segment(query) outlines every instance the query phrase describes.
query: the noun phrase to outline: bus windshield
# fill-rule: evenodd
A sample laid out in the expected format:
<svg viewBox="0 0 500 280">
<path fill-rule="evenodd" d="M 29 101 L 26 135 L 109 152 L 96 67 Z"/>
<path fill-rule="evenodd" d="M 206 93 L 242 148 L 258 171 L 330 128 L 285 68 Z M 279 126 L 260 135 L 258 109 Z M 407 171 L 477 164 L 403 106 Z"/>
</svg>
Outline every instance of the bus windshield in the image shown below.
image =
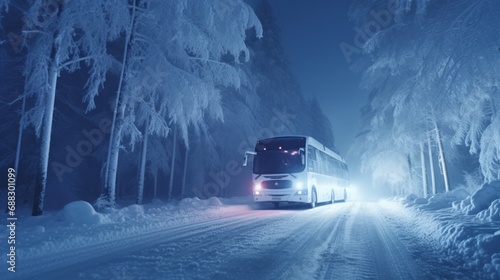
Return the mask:
<svg viewBox="0 0 500 280">
<path fill-rule="evenodd" d="M 265 174 L 288 173 L 293 173 L 302 172 L 305 166 L 302 162 L 302 158 L 300 149 L 305 147 L 305 138 L 301 137 L 295 138 L 275 138 L 271 140 L 264 140 L 258 141 L 255 150 L 257 154 L 254 159 L 253 172 L 255 174 Z"/>
</svg>

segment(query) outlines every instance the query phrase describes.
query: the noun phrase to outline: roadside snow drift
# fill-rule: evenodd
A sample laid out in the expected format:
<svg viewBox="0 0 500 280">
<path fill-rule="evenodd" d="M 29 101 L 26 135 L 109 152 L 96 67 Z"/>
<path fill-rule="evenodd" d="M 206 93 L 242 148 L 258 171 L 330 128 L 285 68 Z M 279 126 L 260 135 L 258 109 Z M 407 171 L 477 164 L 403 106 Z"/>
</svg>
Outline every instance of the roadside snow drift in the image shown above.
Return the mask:
<svg viewBox="0 0 500 280">
<path fill-rule="evenodd" d="M 500 198 L 500 181 L 493 181 L 495 182 L 485 184 L 471 196 L 463 200 L 459 205 L 460 205 L 459 209 L 465 212 L 469 215 L 477 214 L 482 211 L 486 209 L 491 205 L 493 201 Z"/>
<path fill-rule="evenodd" d="M 500 183 L 497 181 L 489 184 L 485 184 L 473 194 L 469 195 L 464 189 L 457 189 L 444 194 L 436 194 L 429 198 L 420 198 L 413 194 L 402 198 L 382 202 L 387 211 L 403 220 L 422 236 L 426 236 L 432 242 L 436 242 L 442 247 L 449 252 L 450 261 L 457 261 L 454 256 L 460 256 L 464 270 L 476 271 L 475 276 L 479 278 L 494 279 L 500 279 Z"/>
<path fill-rule="evenodd" d="M 75 201 L 66 205 L 61 212 L 57 215 L 57 220 L 71 224 L 78 225 L 96 225 L 105 223 L 105 221 L 108 221 L 107 217 L 95 211 L 91 204 L 87 202 L 83 201 Z"/>
<path fill-rule="evenodd" d="M 164 203 L 158 200 L 151 204 L 145 205 L 132 205 L 118 209 L 107 208 L 101 213 L 96 212 L 92 205 L 84 201 L 75 201 L 68 204 L 59 212 L 53 212 L 47 211 L 43 216 L 33 217 L 27 212 L 18 212 L 17 229 L 17 253 L 20 259 L 31 259 L 53 254 L 59 251 L 68 251 L 73 249 L 106 242 L 112 240 L 134 236 L 153 230 L 171 227 L 191 221 L 193 222 L 216 218 L 221 216 L 228 215 L 225 210 L 215 211 L 223 206 L 219 199 L 214 197 L 207 200 L 202 200 L 196 198 L 187 198 L 175 203 Z M 6 231 L 2 228 L 1 235 L 6 235 Z M 1 260 L 6 261 L 6 257 L 2 256 Z"/>
</svg>

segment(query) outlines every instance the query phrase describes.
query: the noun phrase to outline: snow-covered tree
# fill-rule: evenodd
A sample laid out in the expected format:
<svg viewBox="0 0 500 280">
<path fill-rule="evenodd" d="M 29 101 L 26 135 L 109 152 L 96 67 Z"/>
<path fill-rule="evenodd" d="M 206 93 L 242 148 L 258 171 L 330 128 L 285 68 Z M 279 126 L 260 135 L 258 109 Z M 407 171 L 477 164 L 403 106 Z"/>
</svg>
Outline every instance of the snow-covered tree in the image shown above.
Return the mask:
<svg viewBox="0 0 500 280">
<path fill-rule="evenodd" d="M 248 49 L 245 44 L 245 31 L 253 27 L 258 30 L 257 36 L 262 35 L 261 26 L 252 9 L 242 1 L 167 1 L 151 0 L 140 2 L 130 40 L 130 55 L 126 60 L 123 92 L 119 92 L 118 113 L 116 123 L 113 129 L 103 197 L 106 204 L 114 205 L 119 149 L 122 137 L 131 133 L 122 127 L 126 112 L 133 112 L 134 104 L 144 99 L 150 99 L 164 107 L 161 111 L 163 121 L 160 128 L 151 123 L 151 130 L 156 131 L 170 130 L 174 126 L 179 128 L 182 139 L 188 144 L 188 126 L 198 127 L 202 124 L 205 117 L 213 118 L 222 120 L 219 87 L 240 87 L 240 77 L 236 65 L 249 59 Z M 233 64 L 227 62 L 228 56 Z"/>
<path fill-rule="evenodd" d="M 378 88 L 382 94 L 384 102 L 378 104 L 381 113 L 387 108 L 393 109 L 394 123 L 392 130 L 398 131 L 397 138 L 416 138 L 415 132 L 424 136 L 429 134 L 437 149 L 439 167 L 443 173 L 444 190 L 449 190 L 448 166 L 455 151 L 446 147 L 455 133 L 455 142 L 459 143 L 463 140 L 471 145 L 471 152 L 477 152 L 482 143 L 490 143 L 492 139 L 482 142 L 481 139 L 494 118 L 489 102 L 498 82 L 498 44 L 500 35 L 497 18 L 495 12 L 500 4 L 496 1 L 454 1 L 444 3 L 436 0 L 406 1 L 392 1 L 393 6 L 390 25 L 375 32 L 364 30 L 370 34 L 363 46 L 363 50 L 367 55 L 361 59 L 355 67 L 364 72 L 364 83 L 370 88 Z M 373 1 L 369 3 L 362 1 L 356 1 L 352 10 L 352 15 L 360 26 L 368 28 L 368 22 L 373 19 L 373 12 L 388 8 L 388 1 Z M 484 174 L 493 180 L 497 171 L 488 174 L 488 170 L 497 170 L 498 158 L 495 148 L 489 149 L 485 146 L 479 150 L 480 157 L 483 152 L 490 157 L 480 163 Z M 415 129 L 415 122 L 420 122 L 419 130 Z"/>
<path fill-rule="evenodd" d="M 53 1 L 33 0 L 25 16 L 25 27 L 24 34 L 28 39 L 26 45 L 28 52 L 23 72 L 26 77 L 25 95 L 36 99 L 36 105 L 27 111 L 24 121 L 34 126 L 37 133 L 41 140 L 40 154 L 33 211 L 33 215 L 42 215 L 47 178 L 47 174 L 53 119 L 54 106 L 59 76 L 64 72 L 72 73 L 78 69 L 83 62 L 89 70 L 88 82 L 86 86 L 87 91 L 83 98 L 87 105 L 87 111 L 95 107 L 94 100 L 106 78 L 106 74 L 111 64 L 111 60 L 106 48 L 107 42 L 116 39 L 124 29 L 125 24 L 128 20 L 128 11 L 123 1 L 67 1 L 61 2 Z"/>
<path fill-rule="evenodd" d="M 10 3 L 10 0 L 0 0 L 0 12 L 4 12 L 2 11 L 8 12 L 9 7 Z"/>
<path fill-rule="evenodd" d="M 207 138 L 201 137 L 195 141 L 190 142 L 189 172 L 186 196 L 192 191 L 197 195 L 205 197 L 213 195 L 227 196 L 249 194 L 251 189 L 248 184 L 251 173 L 251 168 L 244 168 L 240 169 L 239 164 L 235 168 L 237 172 L 227 172 L 227 168 L 235 162 L 239 163 L 245 150 L 252 150 L 257 140 L 261 138 L 283 135 L 298 134 L 310 135 L 317 138 L 330 147 L 334 149 L 334 141 L 331 124 L 323 113 L 320 107 L 305 99 L 284 53 L 279 29 L 274 18 L 272 8 L 267 1 L 251 1 L 263 28 L 263 39 L 255 39 L 255 30 L 248 30 L 247 41 L 252 59 L 241 67 L 243 73 L 239 93 L 228 89 L 222 91 L 222 107 L 225 123 L 213 122 L 207 122 Z"/>
</svg>

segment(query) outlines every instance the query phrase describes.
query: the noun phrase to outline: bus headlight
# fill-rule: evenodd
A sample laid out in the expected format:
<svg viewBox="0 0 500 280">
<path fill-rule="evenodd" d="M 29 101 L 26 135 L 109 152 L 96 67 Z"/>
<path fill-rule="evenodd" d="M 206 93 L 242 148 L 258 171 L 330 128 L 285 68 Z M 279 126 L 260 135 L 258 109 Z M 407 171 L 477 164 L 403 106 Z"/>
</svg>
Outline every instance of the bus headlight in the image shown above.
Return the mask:
<svg viewBox="0 0 500 280">
<path fill-rule="evenodd" d="M 303 189 L 303 183 L 301 181 L 297 181 L 295 184 L 295 188 L 299 190 Z"/>
<path fill-rule="evenodd" d="M 296 192 L 295 191 L 294 195 L 307 195 L 308 193 L 308 191 L 306 190 L 300 190 Z"/>
<path fill-rule="evenodd" d="M 261 195 L 261 190 L 262 188 L 260 183 L 256 183 L 255 185 L 254 183 L 253 195 Z"/>
</svg>

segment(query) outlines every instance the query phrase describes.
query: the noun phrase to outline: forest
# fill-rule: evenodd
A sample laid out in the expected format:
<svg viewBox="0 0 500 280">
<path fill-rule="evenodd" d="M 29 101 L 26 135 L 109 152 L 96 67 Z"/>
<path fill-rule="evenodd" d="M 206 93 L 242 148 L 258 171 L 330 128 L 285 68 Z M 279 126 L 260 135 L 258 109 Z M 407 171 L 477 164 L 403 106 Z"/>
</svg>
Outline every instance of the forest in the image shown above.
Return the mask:
<svg viewBox="0 0 500 280">
<path fill-rule="evenodd" d="M 251 150 L 257 139 L 278 135 L 295 134 L 310 135 L 335 150 L 332 126 L 315 97 L 303 93 L 285 54 L 275 16 L 269 3 L 265 0 L 175 1 L 147 0 L 78 1 L 44 0 L 21 1 L 1 0 L 1 31 L 0 67 L 2 99 L 0 105 L 5 122 L 0 129 L 3 136 L 1 166 L 15 168 L 17 178 L 18 204 L 33 208 L 32 215 L 41 215 L 44 208 L 57 209 L 74 200 L 88 200 L 98 208 L 116 205 L 117 201 L 140 203 L 157 199 L 169 201 L 185 197 L 227 197 L 250 194 L 250 170 L 241 167 L 241 158 L 245 150 Z M 371 175 L 374 189 L 390 195 L 415 193 L 424 197 L 462 187 L 473 194 L 480 186 L 500 179 L 500 117 L 499 112 L 500 34 L 496 12 L 500 9 L 499 1 L 377 0 L 368 2 L 355 0 L 349 10 L 355 33 L 353 43 L 341 43 L 340 48 L 353 71 L 361 76 L 361 89 L 370 92 L 366 105 L 360 109 L 362 121 L 348 157 L 361 158 L 363 171 Z"/>
<path fill-rule="evenodd" d="M 362 87 L 370 92 L 369 100 L 361 110 L 362 118 L 361 129 L 350 151 L 361 157 L 364 170 L 373 173 L 374 185 L 392 188 L 386 190 L 393 194 L 405 194 L 414 193 L 424 197 L 464 187 L 470 193 L 474 193 L 483 183 L 487 184 L 500 179 L 500 115 L 498 111 L 500 104 L 500 32 L 497 13 L 500 9 L 500 1 L 457 1 L 417 0 L 413 1 L 371 1 L 369 6 L 365 1 L 355 1 L 351 8 L 351 19 L 359 26 L 354 45 L 341 46 L 347 59 L 358 55 L 351 68 L 362 75 Z"/>
<path fill-rule="evenodd" d="M 44 209 L 57 209 L 74 200 L 87 200 L 98 209 L 128 203 L 140 204 L 158 199 L 168 201 L 185 197 L 226 197 L 251 194 L 250 171 L 241 167 L 242 152 L 252 149 L 258 138 L 287 134 L 311 135 L 326 145 L 334 148 L 334 138 L 330 122 L 324 114 L 315 98 L 305 98 L 284 54 L 278 27 L 270 5 L 265 1 L 219 0 L 188 1 L 138 0 L 80 1 L 46 0 L 20 1 L 1 0 L 1 33 L 0 66 L 2 101 L 0 105 L 5 120 L 2 126 L 1 166 L 13 168 L 16 172 L 17 205 L 30 208 L 34 216 L 42 215 Z"/>
<path fill-rule="evenodd" d="M 0 159 L 4 183 L 0 184 L 1 219 L 6 223 L 0 229 L 3 268 L 0 279 L 500 279 L 500 0 L 29 0 L 0 0 L 0 109 L 2 113 Z M 270 140 L 265 138 L 296 135 Z"/>
</svg>

